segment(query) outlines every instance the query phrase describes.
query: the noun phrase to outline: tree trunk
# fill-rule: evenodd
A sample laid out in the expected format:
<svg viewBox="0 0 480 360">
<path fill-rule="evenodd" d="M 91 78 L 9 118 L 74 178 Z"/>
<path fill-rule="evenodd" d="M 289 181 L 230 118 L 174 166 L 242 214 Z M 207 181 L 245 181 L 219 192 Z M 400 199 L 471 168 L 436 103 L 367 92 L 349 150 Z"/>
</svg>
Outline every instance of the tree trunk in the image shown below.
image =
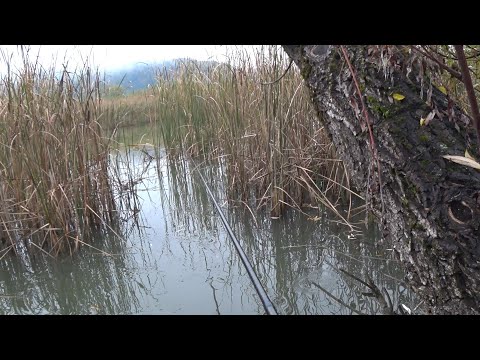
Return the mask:
<svg viewBox="0 0 480 360">
<path fill-rule="evenodd" d="M 369 46 L 344 46 L 359 83 L 358 90 L 344 54 L 339 47 L 324 45 L 283 45 L 284 49 L 297 65 L 311 93 L 313 103 L 335 146 L 339 158 L 344 161 L 352 183 L 368 200 L 370 209 L 378 219 L 384 235 L 390 239 L 406 270 L 408 283 L 427 304 L 430 312 L 440 314 L 480 314 L 480 247 L 479 243 L 480 171 L 446 160 L 443 155 L 464 155 L 466 149 L 478 159 L 477 143 L 469 118 L 440 91 L 433 85 L 430 102 L 428 91 L 428 79 L 423 80 L 424 90 L 416 67 L 408 74 L 401 68 L 407 64 L 399 48 L 395 67 L 390 66 L 380 69 L 377 58 L 369 55 Z M 368 112 L 381 174 L 379 179 L 377 163 L 371 149 L 371 141 L 359 95 L 359 89 Z M 430 113 L 435 117 L 422 126 L 420 118 L 426 119 Z M 403 100 L 391 99 L 394 93 L 405 96 Z"/>
</svg>

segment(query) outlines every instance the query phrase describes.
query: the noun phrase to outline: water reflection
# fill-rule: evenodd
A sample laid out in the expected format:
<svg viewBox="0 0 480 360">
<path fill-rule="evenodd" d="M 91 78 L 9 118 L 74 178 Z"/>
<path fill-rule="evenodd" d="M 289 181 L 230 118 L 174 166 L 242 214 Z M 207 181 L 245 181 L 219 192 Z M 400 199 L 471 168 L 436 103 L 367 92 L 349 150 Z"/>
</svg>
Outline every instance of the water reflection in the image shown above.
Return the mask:
<svg viewBox="0 0 480 360">
<path fill-rule="evenodd" d="M 114 238 L 103 241 L 102 250 L 114 255 L 108 256 L 96 250 L 87 248 L 70 258 L 52 259 L 42 254 L 32 255 L 27 259 L 22 259 L 12 256 L 8 256 L 2 259 L 0 274 L 0 314 L 125 314 L 137 312 L 139 308 L 139 303 L 131 276 L 125 270 L 129 261 L 130 255 L 118 240 Z"/>
<path fill-rule="evenodd" d="M 186 161 L 170 161 L 164 152 L 149 146 L 138 146 L 120 150 L 112 155 L 112 164 L 116 164 L 115 178 L 138 195 L 128 206 L 135 216 L 123 219 L 117 235 L 101 239 L 91 248 L 85 248 L 73 257 L 54 260 L 39 254 L 27 261 L 8 256 L 0 260 L 0 314 L 11 314 L 263 314 L 264 310 L 225 230 L 191 164 Z M 396 310 L 400 302 L 413 309 L 417 302 L 403 283 L 399 264 L 389 251 L 377 244 L 378 235 L 373 227 L 355 239 L 348 239 L 347 228 L 330 221 L 324 212 L 313 221 L 293 211 L 277 221 L 261 214 L 254 220 L 249 212 L 226 201 L 220 167 L 202 165 L 202 169 L 238 238 L 279 313 L 286 314 L 382 314 L 382 305 L 369 294 L 370 290 L 358 280 L 371 279 L 381 291 L 387 290 Z"/>
<path fill-rule="evenodd" d="M 394 310 L 402 303 L 413 308 L 415 300 L 402 281 L 403 276 L 398 261 L 393 258 L 393 254 L 375 243 L 378 237 L 374 228 L 365 230 L 363 236 L 349 240 L 346 228 L 331 222 L 324 216 L 319 221 L 312 221 L 297 213 L 291 213 L 282 221 L 266 219 L 258 229 L 248 224 L 248 215 L 243 221 L 236 221 L 236 231 L 243 240 L 250 257 L 270 290 L 279 311 L 285 314 L 379 314 L 384 312 L 381 304 L 369 294 L 371 290 L 358 280 L 366 281 L 370 278 L 378 288 L 388 291 Z"/>
</svg>

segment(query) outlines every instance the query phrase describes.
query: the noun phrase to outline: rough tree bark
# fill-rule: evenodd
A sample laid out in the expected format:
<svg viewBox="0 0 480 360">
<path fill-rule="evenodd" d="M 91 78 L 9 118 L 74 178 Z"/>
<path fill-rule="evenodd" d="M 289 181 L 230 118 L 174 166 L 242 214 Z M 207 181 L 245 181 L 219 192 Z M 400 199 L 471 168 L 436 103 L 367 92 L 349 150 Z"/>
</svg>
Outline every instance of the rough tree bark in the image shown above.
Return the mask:
<svg viewBox="0 0 480 360">
<path fill-rule="evenodd" d="M 443 155 L 464 155 L 467 146 L 471 154 L 475 138 L 467 117 L 456 105 L 448 107 L 448 98 L 434 86 L 429 104 L 425 101 L 415 67 L 408 77 L 401 68 L 389 68 L 390 74 L 386 75 L 370 58 L 367 46 L 345 46 L 350 61 L 354 68 L 369 115 L 381 169 L 382 193 L 375 173 L 377 166 L 370 149 L 369 138 L 360 102 L 349 67 L 338 47 L 322 45 L 283 45 L 284 49 L 300 69 L 303 77 L 311 92 L 312 100 L 335 146 L 339 158 L 343 160 L 354 186 L 365 196 L 368 191 L 371 210 L 378 219 L 384 233 L 391 241 L 405 268 L 409 284 L 429 306 L 430 312 L 438 314 L 480 314 L 480 248 L 479 244 L 480 200 L 480 171 L 446 160 Z M 420 125 L 420 118 L 426 118 L 436 106 L 435 117 L 425 126 Z M 393 92 L 406 97 L 401 101 L 389 99 Z M 384 203 L 382 215 L 381 196 Z"/>
</svg>

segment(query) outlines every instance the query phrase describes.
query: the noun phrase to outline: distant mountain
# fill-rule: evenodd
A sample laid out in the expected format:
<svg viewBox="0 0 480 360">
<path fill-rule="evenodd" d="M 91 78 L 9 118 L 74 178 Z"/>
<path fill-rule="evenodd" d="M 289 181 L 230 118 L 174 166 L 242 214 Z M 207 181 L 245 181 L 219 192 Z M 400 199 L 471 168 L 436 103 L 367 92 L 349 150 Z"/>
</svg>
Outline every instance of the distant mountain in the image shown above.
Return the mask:
<svg viewBox="0 0 480 360">
<path fill-rule="evenodd" d="M 123 88 L 127 94 L 136 91 L 147 88 L 155 83 L 155 77 L 159 70 L 174 68 L 174 61 L 165 61 L 167 62 L 153 64 L 137 63 L 134 65 L 114 71 L 106 71 L 106 83 L 108 87 L 119 86 Z"/>
<path fill-rule="evenodd" d="M 121 87 L 126 94 L 145 89 L 155 84 L 155 77 L 160 73 L 168 72 L 172 71 L 173 72 L 180 62 L 185 61 L 184 59 L 176 59 L 174 60 L 166 61 L 159 63 L 148 64 L 140 62 L 128 67 L 113 71 L 107 71 L 106 74 L 105 79 L 107 87 Z M 197 61 L 197 64 L 200 69 L 206 69 L 211 66 L 215 66 L 217 63 L 213 61 Z"/>
</svg>

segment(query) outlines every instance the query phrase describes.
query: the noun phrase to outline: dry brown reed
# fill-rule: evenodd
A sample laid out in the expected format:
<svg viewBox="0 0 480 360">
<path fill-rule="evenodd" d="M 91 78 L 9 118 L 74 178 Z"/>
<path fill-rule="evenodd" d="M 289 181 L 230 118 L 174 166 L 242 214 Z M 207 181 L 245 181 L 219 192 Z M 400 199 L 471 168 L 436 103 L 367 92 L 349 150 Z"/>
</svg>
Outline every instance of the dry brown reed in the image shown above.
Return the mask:
<svg viewBox="0 0 480 360">
<path fill-rule="evenodd" d="M 111 139 L 104 132 L 98 121 L 101 116 L 99 97 L 100 82 L 98 73 L 94 73 L 87 64 L 72 73 L 65 68 L 59 72 L 52 69 L 45 69 L 38 63 L 29 59 L 28 54 L 23 53 L 23 64 L 17 69 L 12 69 L 9 58 L 2 53 L 7 72 L 0 78 L 0 243 L 3 249 L 1 255 L 24 248 L 37 248 L 54 256 L 65 251 L 71 253 L 82 244 L 89 242 L 95 233 L 115 223 L 116 209 L 108 167 Z"/>
<path fill-rule="evenodd" d="M 164 145 L 171 156 L 187 153 L 193 156 L 201 155 L 210 160 L 219 160 L 224 167 L 228 184 L 229 197 L 253 208 L 267 207 L 274 217 L 279 216 L 287 206 L 300 209 L 321 204 L 336 212 L 338 195 L 342 193 L 350 195 L 349 184 L 342 163 L 336 159 L 335 152 L 311 105 L 310 96 L 297 69 L 293 66 L 280 81 L 273 82 L 282 76 L 289 63 L 287 56 L 279 46 L 263 46 L 252 53 L 240 48 L 227 55 L 228 62 L 214 62 L 179 61 L 174 72 L 159 71 L 157 84 L 135 105 L 143 107 L 141 111 L 152 125 L 152 132 L 158 135 L 157 142 Z M 135 102 L 133 97 L 127 101 Z"/>
</svg>

